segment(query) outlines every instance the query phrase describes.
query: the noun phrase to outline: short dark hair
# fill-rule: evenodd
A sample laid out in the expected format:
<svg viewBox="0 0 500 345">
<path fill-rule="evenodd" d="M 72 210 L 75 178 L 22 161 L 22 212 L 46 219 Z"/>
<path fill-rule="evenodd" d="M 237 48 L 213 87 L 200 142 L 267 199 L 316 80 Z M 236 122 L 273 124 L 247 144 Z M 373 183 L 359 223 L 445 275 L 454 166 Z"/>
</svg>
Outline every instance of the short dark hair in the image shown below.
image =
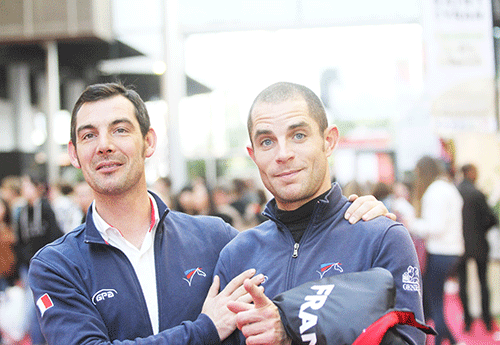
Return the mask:
<svg viewBox="0 0 500 345">
<path fill-rule="evenodd" d="M 305 86 L 288 82 L 279 82 L 269 86 L 258 94 L 251 106 L 248 117 L 247 123 L 247 127 L 251 142 L 252 140 L 251 135 L 253 127 L 252 113 L 255 106 L 261 103 L 280 103 L 288 100 L 292 100 L 302 98 L 307 103 L 309 114 L 319 125 L 320 133 L 323 133 L 328 126 L 328 122 L 324 105 L 318 96 L 311 90 Z"/>
<path fill-rule="evenodd" d="M 131 101 L 135 108 L 135 114 L 140 126 L 141 132 L 144 138 L 150 129 L 150 120 L 145 103 L 144 102 L 136 91 L 129 87 L 125 87 L 122 83 L 105 83 L 101 84 L 95 84 L 87 87 L 76 102 L 72 112 L 71 123 L 71 141 L 76 147 L 76 120 L 77 114 L 83 104 L 111 98 L 120 95 Z"/>
<path fill-rule="evenodd" d="M 474 165 L 470 163 L 469 164 L 465 164 L 462 168 L 462 172 L 464 175 L 468 174 L 470 170 L 476 169 L 475 165 Z"/>
</svg>

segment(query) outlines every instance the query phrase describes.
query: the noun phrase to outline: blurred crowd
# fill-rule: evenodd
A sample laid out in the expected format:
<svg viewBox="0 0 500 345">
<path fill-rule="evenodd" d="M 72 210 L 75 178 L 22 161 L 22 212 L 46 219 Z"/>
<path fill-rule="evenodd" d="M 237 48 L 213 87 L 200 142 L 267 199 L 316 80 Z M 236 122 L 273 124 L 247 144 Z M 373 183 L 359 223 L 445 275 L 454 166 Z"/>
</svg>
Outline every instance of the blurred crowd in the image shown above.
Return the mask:
<svg viewBox="0 0 500 345">
<path fill-rule="evenodd" d="M 34 175 L 6 176 L 0 182 L 0 324 L 2 343 L 36 344 L 40 336 L 30 292 L 26 280 L 26 274 L 30 259 L 40 248 L 66 233 L 71 231 L 83 222 L 93 199 L 92 191 L 86 182 L 70 183 L 63 182 L 48 186 L 46 182 Z M 432 295 L 424 299 L 426 318 L 432 320 L 444 338 L 448 338 L 451 343 L 457 343 L 446 327 L 443 312 L 443 295 L 444 283 L 448 280 L 461 278 L 460 285 L 463 291 L 466 287 L 458 268 L 464 269 L 463 261 L 470 258 L 465 247 L 458 246 L 455 252 L 440 252 L 434 243 L 438 237 L 464 244 L 462 232 L 462 217 L 452 213 L 452 208 L 443 191 L 452 188 L 451 197 L 461 196 L 457 190 L 466 177 L 465 173 L 455 174 L 446 164 L 425 156 L 417 165 L 411 179 L 407 181 L 368 183 L 350 182 L 342 186 L 344 195 L 373 195 L 384 203 L 389 211 L 396 214 L 399 221 L 405 224 L 414 240 L 422 271 L 424 291 L 432 291 Z M 240 231 L 254 227 L 266 219 L 261 214 L 268 200 L 268 194 L 251 179 L 237 178 L 222 181 L 215 186 L 209 187 L 203 178 L 195 178 L 177 193 L 173 193 L 171 180 L 167 177 L 162 177 L 149 186 L 150 190 L 158 194 L 171 209 L 194 215 L 209 215 L 221 217 Z M 441 215 L 445 220 L 443 228 L 433 231 L 418 231 L 419 226 L 429 215 L 429 207 L 436 209 L 436 205 L 426 205 L 430 192 L 441 183 L 440 195 L 432 199 L 437 203 L 447 204 L 440 212 L 449 213 L 451 217 L 457 218 L 455 222 L 449 220 L 445 214 Z M 493 320 L 490 314 L 487 286 L 482 288 L 483 304 L 483 321 L 488 332 L 492 330 Z M 500 192 L 497 197 L 491 194 L 487 208 L 494 211 L 495 220 L 500 209 Z M 453 238 L 449 224 L 460 222 L 460 239 Z M 473 321 L 467 306 L 464 322 L 465 331 L 469 331 Z M 431 275 L 434 285 L 426 287 L 425 275 Z M 468 304 L 467 295 L 461 290 L 462 303 Z M 18 315 L 12 312 L 13 304 L 22 310 Z M 470 207 L 460 199 L 458 204 L 462 213 L 462 207 Z M 451 260 L 446 266 L 440 261 L 443 257 Z M 444 237 L 436 232 L 450 232 Z M 5 308 L 10 308 L 7 318 Z M 440 222 L 433 218 L 432 224 Z M 488 229 L 496 223 L 492 221 Z"/>
</svg>

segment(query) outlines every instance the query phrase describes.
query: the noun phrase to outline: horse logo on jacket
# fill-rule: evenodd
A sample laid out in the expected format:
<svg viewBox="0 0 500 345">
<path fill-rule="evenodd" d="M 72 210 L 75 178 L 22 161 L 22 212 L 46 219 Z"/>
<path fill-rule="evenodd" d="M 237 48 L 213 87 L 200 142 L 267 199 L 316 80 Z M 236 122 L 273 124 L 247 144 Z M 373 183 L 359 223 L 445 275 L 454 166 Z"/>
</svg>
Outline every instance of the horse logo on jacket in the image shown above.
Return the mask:
<svg viewBox="0 0 500 345">
<path fill-rule="evenodd" d="M 188 283 L 190 287 L 194 276 L 197 275 L 201 276 L 206 277 L 206 273 L 202 271 L 203 270 L 199 267 L 191 269 L 185 271 L 184 273 L 186 276 L 186 277 L 182 279 L 184 280 Z"/>
<path fill-rule="evenodd" d="M 340 262 L 335 262 L 337 263 L 328 263 L 320 265 L 320 271 L 315 271 L 320 274 L 320 279 L 322 279 L 325 274 L 326 273 L 333 268 L 335 270 L 340 272 L 341 274 L 343 271 L 343 269 Z"/>
</svg>

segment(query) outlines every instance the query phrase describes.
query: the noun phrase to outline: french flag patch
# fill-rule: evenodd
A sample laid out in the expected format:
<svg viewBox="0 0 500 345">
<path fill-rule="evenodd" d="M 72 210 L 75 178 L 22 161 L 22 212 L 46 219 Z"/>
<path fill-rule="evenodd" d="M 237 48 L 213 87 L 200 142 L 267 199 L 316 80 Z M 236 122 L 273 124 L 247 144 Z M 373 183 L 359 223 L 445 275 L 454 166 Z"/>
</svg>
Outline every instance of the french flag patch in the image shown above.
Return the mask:
<svg viewBox="0 0 500 345">
<path fill-rule="evenodd" d="M 50 296 L 46 293 L 40 297 L 37 301 L 36 304 L 40 311 L 42 317 L 44 315 L 45 311 L 49 309 L 54 306 L 54 305 L 50 297 Z"/>
</svg>

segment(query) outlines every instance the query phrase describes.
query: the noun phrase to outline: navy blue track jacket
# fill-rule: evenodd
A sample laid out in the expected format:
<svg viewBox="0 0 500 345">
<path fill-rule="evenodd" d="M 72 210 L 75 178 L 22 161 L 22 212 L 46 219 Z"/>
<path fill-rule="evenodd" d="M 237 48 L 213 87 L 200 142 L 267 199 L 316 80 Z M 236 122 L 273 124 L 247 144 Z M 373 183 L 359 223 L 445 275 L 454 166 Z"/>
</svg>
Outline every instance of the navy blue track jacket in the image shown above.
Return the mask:
<svg viewBox="0 0 500 345">
<path fill-rule="evenodd" d="M 313 212 L 312 218 L 299 243 L 295 242 L 289 229 L 275 217 L 276 204 L 273 198 L 267 205 L 264 214 L 270 219 L 253 229 L 242 232 L 222 250 L 215 273 L 221 277 L 221 289 L 225 286 L 230 280 L 248 268 L 254 268 L 267 277 L 263 284 L 266 296 L 272 299 L 277 295 L 307 282 L 330 276 L 344 273 L 365 271 L 374 267 L 381 267 L 390 271 L 394 278 L 396 289 L 396 309 L 408 309 L 414 312 L 417 319 L 424 320 L 421 293 L 421 283 L 419 266 L 415 248 L 407 229 L 401 224 L 384 217 L 379 217 L 370 221 L 360 221 L 353 225 L 343 218 L 350 203 L 342 194 L 340 186 L 335 183 L 326 198 L 319 200 Z M 397 330 L 408 344 L 425 344 L 425 334 L 413 327 L 405 326 L 397 326 Z M 240 332 L 238 341 L 235 336 L 228 338 L 227 343 L 235 342 L 243 344 L 244 339 Z"/>
<path fill-rule="evenodd" d="M 213 322 L 204 314 L 199 314 L 212 281 L 213 273 L 221 249 L 237 234 L 236 230 L 219 218 L 203 216 L 195 217 L 171 210 L 154 194 L 161 218 L 155 236 L 154 245 L 160 330 L 158 334 L 154 335 L 140 284 L 131 264 L 123 252 L 105 242 L 93 223 L 91 210 L 87 216 L 85 224 L 40 250 L 32 259 L 29 272 L 29 282 L 40 311 L 38 315 L 43 333 L 50 345 L 93 344 L 219 344 L 220 340 Z"/>
</svg>

